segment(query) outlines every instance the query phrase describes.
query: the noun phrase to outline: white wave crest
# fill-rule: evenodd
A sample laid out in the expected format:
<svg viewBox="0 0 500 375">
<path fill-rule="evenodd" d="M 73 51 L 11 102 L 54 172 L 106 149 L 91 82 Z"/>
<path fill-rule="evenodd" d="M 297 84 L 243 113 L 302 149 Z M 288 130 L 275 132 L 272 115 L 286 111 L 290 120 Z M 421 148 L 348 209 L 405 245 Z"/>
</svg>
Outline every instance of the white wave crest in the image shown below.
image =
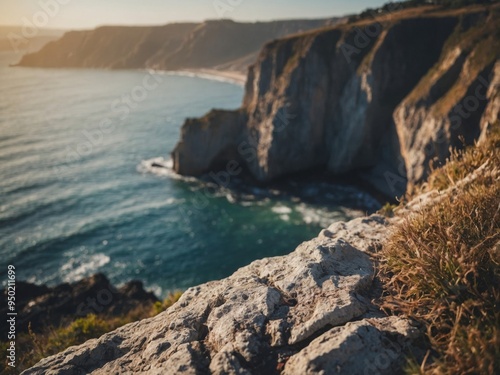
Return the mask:
<svg viewBox="0 0 500 375">
<path fill-rule="evenodd" d="M 293 210 L 289 207 L 281 205 L 277 205 L 271 208 L 274 213 L 281 214 L 290 214 L 292 211 Z"/>
<path fill-rule="evenodd" d="M 76 282 L 84 277 L 89 276 L 96 273 L 98 269 L 102 267 L 110 262 L 110 257 L 107 255 L 101 253 L 97 253 L 83 259 L 72 258 L 61 267 L 61 273 L 65 275 L 63 279 L 66 282 Z"/>
<path fill-rule="evenodd" d="M 154 174 L 158 176 L 167 177 L 178 180 L 189 181 L 196 181 L 196 178 L 192 177 L 188 177 L 177 174 L 173 169 L 173 159 L 166 159 L 162 157 L 157 157 L 150 159 L 141 161 L 141 163 L 137 167 L 137 171 L 140 173 L 149 173 Z"/>
</svg>

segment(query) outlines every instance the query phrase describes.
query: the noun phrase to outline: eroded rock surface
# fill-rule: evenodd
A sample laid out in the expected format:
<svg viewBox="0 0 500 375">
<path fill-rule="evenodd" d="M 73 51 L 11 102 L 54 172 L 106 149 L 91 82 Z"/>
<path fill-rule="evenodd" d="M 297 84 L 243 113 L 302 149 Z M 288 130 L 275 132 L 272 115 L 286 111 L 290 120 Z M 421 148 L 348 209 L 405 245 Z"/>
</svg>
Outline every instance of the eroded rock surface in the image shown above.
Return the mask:
<svg viewBox="0 0 500 375">
<path fill-rule="evenodd" d="M 257 374 L 278 373 L 297 374 L 341 371 L 346 374 L 364 373 L 353 357 L 363 356 L 370 360 L 383 362 L 385 366 L 373 365 L 383 373 L 398 368 L 402 359 L 403 344 L 398 344 L 399 352 L 389 345 L 395 340 L 406 345 L 415 336 L 408 322 L 401 318 L 384 316 L 371 302 L 373 295 L 374 266 L 371 256 L 388 232 L 386 219 L 377 214 L 345 223 L 337 223 L 322 231 L 318 237 L 302 244 L 293 252 L 286 256 L 258 260 L 240 269 L 228 278 L 188 289 L 176 304 L 156 317 L 127 325 L 102 337 L 43 360 L 24 374 L 107 374 L 111 373 L 186 374 Z"/>
<path fill-rule="evenodd" d="M 417 334 L 415 329 L 406 321 L 393 316 L 381 318 L 365 319 L 334 328 L 314 340 L 305 348 L 293 356 L 287 361 L 283 374 L 366 374 L 394 374 L 400 372 L 402 363 L 404 364 L 402 353 Z"/>
</svg>

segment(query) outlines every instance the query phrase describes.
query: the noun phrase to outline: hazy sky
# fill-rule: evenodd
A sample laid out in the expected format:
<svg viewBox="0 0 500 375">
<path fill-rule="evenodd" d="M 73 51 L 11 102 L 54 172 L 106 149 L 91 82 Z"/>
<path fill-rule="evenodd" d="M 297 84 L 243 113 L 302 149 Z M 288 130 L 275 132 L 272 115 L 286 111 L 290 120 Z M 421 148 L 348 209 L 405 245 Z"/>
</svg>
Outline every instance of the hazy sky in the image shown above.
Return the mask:
<svg viewBox="0 0 500 375">
<path fill-rule="evenodd" d="M 105 24 L 136 25 L 163 24 L 175 21 L 201 21 L 206 19 L 229 18 L 246 21 L 298 18 L 319 18 L 358 12 L 369 7 L 375 7 L 385 3 L 389 0 L 0 0 L 0 25 L 21 25 L 27 20 L 34 23 L 38 22 L 37 26 L 42 27 L 71 29 L 80 28 L 92 28 L 96 26 Z"/>
</svg>

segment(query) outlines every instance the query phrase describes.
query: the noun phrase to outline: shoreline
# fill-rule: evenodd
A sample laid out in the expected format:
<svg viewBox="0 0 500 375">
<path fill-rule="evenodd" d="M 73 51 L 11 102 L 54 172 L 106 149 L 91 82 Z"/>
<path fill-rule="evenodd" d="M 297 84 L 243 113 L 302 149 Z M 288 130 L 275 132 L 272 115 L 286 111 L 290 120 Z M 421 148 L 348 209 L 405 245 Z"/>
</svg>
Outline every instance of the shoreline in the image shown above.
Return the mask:
<svg viewBox="0 0 500 375">
<path fill-rule="evenodd" d="M 220 70 L 213 68 L 189 68 L 172 70 L 158 69 L 145 67 L 141 68 L 123 68 L 119 69 L 90 67 L 67 67 L 63 66 L 55 67 L 49 67 L 26 65 L 21 65 L 20 62 L 13 62 L 8 63 L 8 67 L 29 68 L 56 69 L 94 70 L 119 71 L 151 71 L 162 74 L 195 77 L 218 81 L 231 83 L 244 86 L 247 78 L 247 74 L 242 72 L 225 70 Z M 10 55 L 13 52 L 7 51 Z M 4 53 L 6 51 L 0 51 L 0 53 Z"/>
<path fill-rule="evenodd" d="M 215 69 L 202 68 L 198 69 L 190 69 L 170 70 L 166 70 L 165 72 L 173 74 L 202 78 L 206 79 L 232 83 L 244 86 L 246 82 L 246 75 L 240 72 L 230 71 L 224 71 Z"/>
</svg>

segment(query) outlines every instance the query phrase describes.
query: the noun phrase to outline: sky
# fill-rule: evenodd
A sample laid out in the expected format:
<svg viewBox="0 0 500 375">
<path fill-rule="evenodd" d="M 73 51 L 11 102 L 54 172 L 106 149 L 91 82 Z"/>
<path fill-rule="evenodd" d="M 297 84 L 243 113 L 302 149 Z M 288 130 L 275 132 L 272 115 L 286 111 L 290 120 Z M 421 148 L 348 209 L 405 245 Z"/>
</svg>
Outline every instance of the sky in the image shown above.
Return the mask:
<svg viewBox="0 0 500 375">
<path fill-rule="evenodd" d="M 75 29 L 86 29 L 104 25 L 158 25 L 180 21 L 201 21 L 209 19 L 229 18 L 240 21 L 248 21 L 302 18 L 321 18 L 356 13 L 369 7 L 378 7 L 389 0 L 0 0 L 0 25 L 23 25 L 30 22 L 40 28 Z"/>
</svg>

